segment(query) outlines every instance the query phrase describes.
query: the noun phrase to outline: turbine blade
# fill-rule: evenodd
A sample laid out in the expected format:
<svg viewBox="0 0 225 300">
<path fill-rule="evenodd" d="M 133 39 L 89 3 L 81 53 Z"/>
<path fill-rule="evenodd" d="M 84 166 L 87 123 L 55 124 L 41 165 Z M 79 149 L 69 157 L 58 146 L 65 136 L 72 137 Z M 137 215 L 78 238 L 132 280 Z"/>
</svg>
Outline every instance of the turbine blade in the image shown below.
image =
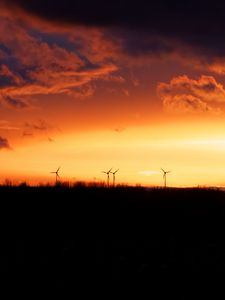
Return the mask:
<svg viewBox="0 0 225 300">
<path fill-rule="evenodd" d="M 111 167 L 111 169 L 106 173 L 110 173 L 112 169 Z"/>
<path fill-rule="evenodd" d="M 56 173 L 57 172 L 60 170 L 61 166 L 57 169 Z"/>
<path fill-rule="evenodd" d="M 118 169 L 113 173 L 115 174 L 120 170 Z"/>
<path fill-rule="evenodd" d="M 165 174 L 165 172 L 161 167 L 161 169 Z"/>
</svg>

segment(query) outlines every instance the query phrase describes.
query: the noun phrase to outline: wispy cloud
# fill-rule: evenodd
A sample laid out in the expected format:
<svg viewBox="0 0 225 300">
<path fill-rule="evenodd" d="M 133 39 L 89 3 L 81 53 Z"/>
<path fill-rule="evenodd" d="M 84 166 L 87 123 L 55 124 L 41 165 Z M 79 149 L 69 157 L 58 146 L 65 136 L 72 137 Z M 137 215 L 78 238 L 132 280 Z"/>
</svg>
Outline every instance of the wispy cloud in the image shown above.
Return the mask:
<svg viewBox="0 0 225 300">
<path fill-rule="evenodd" d="M 0 130 L 13 131 L 17 131 L 21 129 L 20 127 L 12 125 L 11 123 L 5 120 L 0 120 Z"/>
<path fill-rule="evenodd" d="M 25 122 L 23 126 L 23 129 L 22 136 L 25 138 L 40 136 L 44 137 L 44 139 L 50 142 L 51 142 L 55 141 L 48 135 L 50 135 L 56 130 L 58 130 L 59 129 L 46 121 L 42 119 L 39 119 L 39 120 L 32 122 Z"/>
<path fill-rule="evenodd" d="M 89 84 L 93 81 L 101 79 L 109 79 L 107 77 L 119 69 L 113 62 L 106 59 L 102 55 L 101 59 L 94 56 L 95 51 L 87 50 L 87 41 L 85 36 L 79 36 L 73 40 L 73 32 L 61 33 L 59 44 L 57 35 L 49 33 L 47 39 L 45 33 L 41 31 L 36 32 L 32 31 L 32 27 L 28 27 L 21 23 L 6 17 L 0 16 L 1 23 L 0 32 L 1 37 L 0 48 L 2 54 L 0 62 L 0 103 L 8 107 L 20 109 L 28 108 L 32 107 L 32 98 L 38 95 L 63 94 L 78 98 L 88 97 L 94 93 L 94 86 Z M 114 80 L 122 80 L 122 77 L 115 77 Z M 102 37 L 92 37 L 96 40 Z M 78 46 L 78 39 L 80 44 Z M 101 44 L 99 39 L 99 45 Z"/>
<path fill-rule="evenodd" d="M 45 131 L 46 131 L 53 128 L 53 126 L 47 123 L 45 120 L 41 119 L 37 121 L 38 122 L 32 123 L 27 122 L 26 121 L 25 126 L 28 130 Z"/>
<path fill-rule="evenodd" d="M 35 135 L 31 132 L 25 131 L 23 131 L 22 136 L 25 137 L 32 137 Z"/>
</svg>

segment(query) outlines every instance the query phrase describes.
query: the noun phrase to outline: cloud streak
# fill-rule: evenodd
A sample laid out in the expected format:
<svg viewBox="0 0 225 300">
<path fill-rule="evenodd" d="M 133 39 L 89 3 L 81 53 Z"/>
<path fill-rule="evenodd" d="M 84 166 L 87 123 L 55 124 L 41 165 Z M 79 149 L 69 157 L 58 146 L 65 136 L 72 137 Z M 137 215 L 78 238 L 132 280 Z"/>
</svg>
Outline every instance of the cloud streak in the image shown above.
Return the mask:
<svg viewBox="0 0 225 300">
<path fill-rule="evenodd" d="M 11 123 L 5 120 L 0 120 L 0 130 L 9 131 L 19 131 L 21 128 L 17 126 L 12 125 Z"/>
</svg>

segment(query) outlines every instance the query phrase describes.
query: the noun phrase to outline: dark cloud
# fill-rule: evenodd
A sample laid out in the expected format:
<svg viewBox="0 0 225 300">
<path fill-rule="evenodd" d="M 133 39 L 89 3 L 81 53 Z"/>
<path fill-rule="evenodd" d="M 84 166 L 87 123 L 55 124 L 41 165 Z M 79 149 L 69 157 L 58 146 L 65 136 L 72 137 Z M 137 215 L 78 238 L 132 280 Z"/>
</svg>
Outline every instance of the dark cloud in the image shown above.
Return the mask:
<svg viewBox="0 0 225 300">
<path fill-rule="evenodd" d="M 6 87 L 7 85 L 10 86 L 11 84 L 20 85 L 23 81 L 21 77 L 17 74 L 10 70 L 8 66 L 3 64 L 4 65 L 0 65 L 0 87 L 2 86 Z"/>
<path fill-rule="evenodd" d="M 0 136 L 0 149 L 9 149 L 7 150 L 11 149 L 11 148 L 7 139 Z"/>
<path fill-rule="evenodd" d="M 3 105 L 4 105 L 10 108 L 23 109 L 30 108 L 31 106 L 32 105 L 28 102 L 24 100 L 13 96 L 7 95 L 0 95 L 0 99 Z"/>
<path fill-rule="evenodd" d="M 126 30 L 111 30 L 112 37 L 116 36 L 119 41 L 122 48 L 123 52 L 131 56 L 138 57 L 138 56 L 147 55 L 155 56 L 155 55 L 159 56 L 166 53 L 167 54 L 173 53 L 175 50 L 175 46 L 173 43 L 166 40 L 161 37 L 154 34 L 149 35 L 145 32 L 140 32 L 137 30 Z"/>
<path fill-rule="evenodd" d="M 146 33 L 146 37 L 150 35 L 179 40 L 206 51 L 209 55 L 224 56 L 225 42 L 224 38 L 225 28 L 225 2 L 217 0 L 213 1 L 193 0 L 186 1 L 174 0 L 159 0 L 155 1 L 143 0 L 136 1 L 120 0 L 111 0 L 107 1 L 101 0 L 84 0 L 80 1 L 62 0 L 38 0 L 29 1 L 25 0 L 8 0 L 4 2 L 11 6 L 18 6 L 29 13 L 45 19 L 67 24 L 79 24 L 89 26 L 93 26 L 123 28 Z M 161 44 L 156 44 L 152 45 L 145 45 L 141 47 L 150 46 L 157 49 Z M 138 48 L 138 44 L 133 48 L 134 52 Z"/>
</svg>

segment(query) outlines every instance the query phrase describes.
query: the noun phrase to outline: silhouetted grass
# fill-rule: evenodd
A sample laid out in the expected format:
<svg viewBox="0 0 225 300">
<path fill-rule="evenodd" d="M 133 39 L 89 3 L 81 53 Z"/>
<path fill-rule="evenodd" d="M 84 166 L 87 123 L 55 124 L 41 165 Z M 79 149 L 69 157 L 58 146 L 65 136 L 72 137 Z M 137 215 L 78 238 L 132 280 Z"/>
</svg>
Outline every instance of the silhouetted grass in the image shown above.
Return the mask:
<svg viewBox="0 0 225 300">
<path fill-rule="evenodd" d="M 8 274 L 18 274 L 18 284 L 26 284 L 42 286 L 50 286 L 54 289 L 71 286 L 75 282 L 77 287 L 84 281 L 86 284 L 130 280 L 149 280 L 153 277 L 163 272 L 184 274 L 188 272 L 202 272 L 211 274 L 225 271 L 225 193 L 221 191 L 212 189 L 147 189 L 140 187 L 125 187 L 109 188 L 92 185 L 77 184 L 73 186 L 64 185 L 31 187 L 23 184 L 15 187 L 9 186 L 0 186 L 1 237 L 2 241 L 1 254 L 1 272 Z M 9 238 L 11 245 L 10 250 L 6 242 Z"/>
</svg>

